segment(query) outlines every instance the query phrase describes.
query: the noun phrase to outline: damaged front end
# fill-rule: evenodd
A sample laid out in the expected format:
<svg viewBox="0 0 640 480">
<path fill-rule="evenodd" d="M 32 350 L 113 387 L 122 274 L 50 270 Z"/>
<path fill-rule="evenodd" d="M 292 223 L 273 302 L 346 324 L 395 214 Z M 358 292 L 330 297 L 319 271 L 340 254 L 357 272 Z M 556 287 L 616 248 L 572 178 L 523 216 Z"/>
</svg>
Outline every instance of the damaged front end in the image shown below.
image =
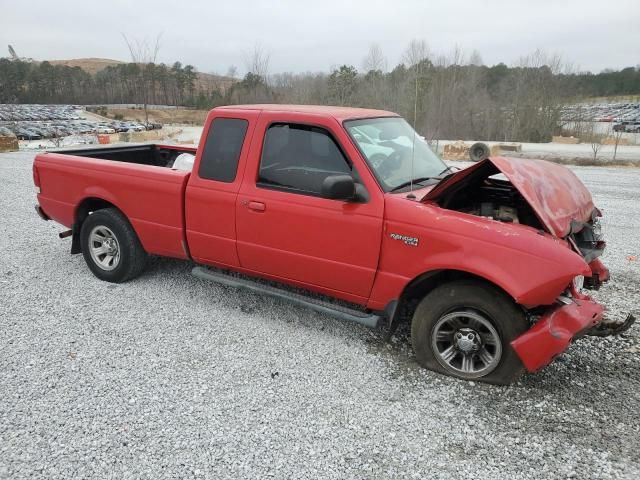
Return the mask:
<svg viewBox="0 0 640 480">
<path fill-rule="evenodd" d="M 447 177 L 424 196 L 421 201 L 433 201 L 443 208 L 490 218 L 503 222 L 523 224 L 547 232 L 556 237 L 563 239 L 572 234 L 572 228 L 577 235 L 594 217 L 594 211 L 600 213 L 594 206 L 590 192 L 572 171 L 563 166 L 540 160 L 516 159 L 500 157 L 492 157 Z"/>
<path fill-rule="evenodd" d="M 610 277 L 608 270 L 599 258 L 603 254 L 606 244 L 602 231 L 601 220 L 602 214 L 597 208 L 593 208 L 590 221 L 584 222 L 572 221 L 570 233 L 567 237 L 567 240 L 576 252 L 580 253 L 589 265 L 592 275 L 584 278 L 584 288 L 592 290 L 598 290 L 602 284 L 608 281 Z"/>
<path fill-rule="evenodd" d="M 573 339 L 582 332 L 594 327 L 600 323 L 603 317 L 604 307 L 593 300 L 579 300 L 565 297 L 558 306 L 554 307 L 540 318 L 536 322 L 529 330 L 510 343 L 529 372 L 535 372 L 552 362 L 556 357 L 567 349 Z"/>
<path fill-rule="evenodd" d="M 604 307 L 586 295 L 579 293 L 573 284 L 566 295 L 560 296 L 557 303 L 538 318 L 530 329 L 510 343 L 518 355 L 528 372 L 535 372 L 552 362 L 555 358 L 566 350 L 573 340 L 586 335 L 595 336 L 618 335 L 627 331 L 635 321 L 635 317 L 630 313 L 624 321 L 610 321 L 604 315 Z"/>
<path fill-rule="evenodd" d="M 527 370 L 533 372 L 551 363 L 553 359 L 566 350 L 573 340 L 585 335 L 603 336 L 620 334 L 628 330 L 636 319 L 630 313 L 624 321 L 612 321 L 605 318 L 604 307 L 582 292 L 582 289 L 598 290 L 611 276 L 600 258 L 606 246 L 602 232 L 601 213 L 594 205 L 590 193 L 572 171 L 562 166 L 539 160 L 513 159 L 499 157 L 487 159 L 448 177 L 426 194 L 422 201 L 432 201 L 442 208 L 491 219 L 499 222 L 525 225 L 535 229 L 542 235 L 552 235 L 582 257 L 589 268 L 573 280 L 559 296 L 554 305 L 526 306 L 532 320 L 532 327 L 511 343 Z"/>
</svg>

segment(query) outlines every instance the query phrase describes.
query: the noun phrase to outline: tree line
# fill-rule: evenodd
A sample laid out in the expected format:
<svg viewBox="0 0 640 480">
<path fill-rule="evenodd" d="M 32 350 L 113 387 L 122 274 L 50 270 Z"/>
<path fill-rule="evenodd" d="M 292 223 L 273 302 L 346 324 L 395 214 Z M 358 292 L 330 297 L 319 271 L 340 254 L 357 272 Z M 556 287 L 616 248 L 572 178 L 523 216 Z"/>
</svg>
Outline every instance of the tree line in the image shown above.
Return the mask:
<svg viewBox="0 0 640 480">
<path fill-rule="evenodd" d="M 200 108 L 210 108 L 224 104 L 263 103 L 333 104 L 385 109 L 398 113 L 407 118 L 426 139 L 491 139 L 505 141 L 547 141 L 560 130 L 562 106 L 583 97 L 607 95 L 640 95 L 640 68 L 631 67 L 618 71 L 605 71 L 599 74 L 570 72 L 560 58 L 538 51 L 509 66 L 502 63 L 486 67 L 477 51 L 468 56 L 458 49 L 447 55 L 433 55 L 424 41 L 411 41 L 398 65 L 390 69 L 379 46 L 371 46 L 359 69 L 353 65 L 336 66 L 329 73 L 269 74 L 269 56 L 259 48 L 247 62 L 247 74 L 224 88 L 220 85 L 199 81 L 195 67 L 177 62 L 170 66 L 152 63 L 123 63 L 109 66 L 92 76 L 78 67 L 0 59 L 0 103 L 66 103 L 77 104 L 126 103 L 179 105 Z"/>
<path fill-rule="evenodd" d="M 148 63 L 121 63 L 108 66 L 92 75 L 78 67 L 72 67 L 58 64 L 54 65 L 46 61 L 38 63 L 0 58 L 0 103 L 81 104 L 124 103 L 143 103 L 177 105 L 191 105 L 197 97 L 196 86 L 197 73 L 194 67 L 176 62 L 172 65 Z"/>
<path fill-rule="evenodd" d="M 553 135 L 562 133 L 561 113 L 564 106 L 590 96 L 605 95 L 640 95 L 640 68 L 633 67 L 618 71 L 606 71 L 599 74 L 571 72 L 561 58 L 538 51 L 521 58 L 512 67 L 502 63 L 492 66 L 484 65 L 478 51 L 467 56 L 459 48 L 447 55 L 433 55 L 425 41 L 412 41 L 407 48 L 400 63 L 389 70 L 380 46 L 372 45 L 359 70 L 355 65 L 343 65 L 333 68 L 329 74 L 270 74 L 249 72 L 229 93 L 228 103 L 253 103 L 260 102 L 345 105 L 384 109 L 399 113 L 415 126 L 417 131 L 429 140 L 446 139 L 481 139 L 534 142 L 550 141 Z"/>
</svg>

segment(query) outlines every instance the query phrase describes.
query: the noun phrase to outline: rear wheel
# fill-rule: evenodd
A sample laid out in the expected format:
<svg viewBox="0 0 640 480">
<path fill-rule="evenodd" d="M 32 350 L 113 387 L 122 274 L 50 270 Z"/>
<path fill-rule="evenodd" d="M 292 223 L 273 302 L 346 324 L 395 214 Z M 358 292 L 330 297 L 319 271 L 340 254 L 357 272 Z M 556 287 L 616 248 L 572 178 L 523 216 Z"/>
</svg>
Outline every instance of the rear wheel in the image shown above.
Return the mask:
<svg viewBox="0 0 640 480">
<path fill-rule="evenodd" d="M 88 266 L 94 274 L 99 279 L 115 283 L 121 283 L 138 276 L 143 270 L 147 256 L 135 232 L 126 218 L 121 212 L 114 208 L 107 208 L 95 212 L 87 217 L 82 226 L 80 235 L 83 255 Z"/>
<path fill-rule="evenodd" d="M 425 367 L 438 372 L 464 379 L 475 379 L 489 383 L 508 384 L 523 372 L 523 367 L 515 352 L 510 345 L 511 341 L 528 329 L 528 324 L 524 313 L 512 300 L 499 290 L 482 282 L 470 280 L 449 283 L 437 288 L 428 294 L 420 303 L 415 312 L 412 323 L 412 341 L 418 362 Z"/>
</svg>

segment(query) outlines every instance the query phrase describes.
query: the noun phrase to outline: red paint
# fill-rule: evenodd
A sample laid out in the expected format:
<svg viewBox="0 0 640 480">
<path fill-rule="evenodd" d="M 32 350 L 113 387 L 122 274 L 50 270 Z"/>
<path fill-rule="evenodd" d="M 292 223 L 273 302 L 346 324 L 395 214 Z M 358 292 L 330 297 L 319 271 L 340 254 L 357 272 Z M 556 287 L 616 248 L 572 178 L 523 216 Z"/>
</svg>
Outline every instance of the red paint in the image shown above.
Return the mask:
<svg viewBox="0 0 640 480">
<path fill-rule="evenodd" d="M 478 276 L 506 291 L 518 304 L 528 307 L 547 305 L 548 311 L 534 327 L 514 342 L 514 347 L 530 371 L 544 365 L 568 345 L 572 337 L 601 317 L 602 307 L 589 300 L 563 307 L 554 306 L 558 296 L 566 290 L 576 275 L 608 277 L 608 272 L 598 259 L 588 264 L 565 240 L 571 218 L 582 220 L 594 209 L 590 194 L 572 172 L 563 167 L 539 161 L 492 158 L 453 175 L 432 189 L 424 188 L 413 192 L 424 201 L 407 200 L 407 194 L 385 194 L 342 125 L 345 119 L 396 115 L 388 112 L 347 108 L 268 105 L 214 108 L 206 120 L 204 133 L 216 117 L 247 119 L 248 127 L 234 182 L 228 183 L 199 178 L 198 171 L 206 134 L 201 138 L 192 174 L 163 168 L 50 153 L 37 155 L 34 164 L 34 182 L 42 187 L 37 199 L 45 214 L 69 228 L 74 222 L 79 204 L 88 197 L 111 202 L 128 217 L 148 253 L 186 259 L 185 245 L 193 260 L 295 285 L 379 310 L 400 297 L 407 284 L 422 275 L 445 270 L 455 270 Z M 264 135 L 271 122 L 303 123 L 323 127 L 332 134 L 358 174 L 370 197 L 366 203 L 340 201 L 257 187 L 256 183 Z M 489 162 L 505 175 L 532 205 L 548 233 L 522 225 L 505 223 L 444 209 L 429 200 Z M 408 245 L 397 238 L 418 238 L 418 245 Z M 176 146 L 181 152 L 194 150 Z"/>
<path fill-rule="evenodd" d="M 602 319 L 604 309 L 601 305 L 586 297 L 586 299 L 575 299 L 573 303 L 554 308 L 544 316 L 530 329 L 512 342 L 512 346 L 529 372 L 534 372 L 549 364 L 554 358 L 566 350 L 574 337 L 585 330 L 598 324 Z"/>
<path fill-rule="evenodd" d="M 108 201 L 121 210 L 134 226 L 144 248 L 150 253 L 186 259 L 182 246 L 184 218 L 183 207 L 184 195 L 189 173 L 151 166 L 101 160 L 58 153 L 38 154 L 34 162 L 41 180 L 41 192 L 38 196 L 38 202 L 49 217 L 70 228 L 74 222 L 78 207 L 86 198 L 96 198 Z"/>
<path fill-rule="evenodd" d="M 303 113 L 290 110 L 283 106 L 273 107 L 281 111 L 263 111 L 256 124 L 243 182 L 236 205 L 237 249 L 241 265 L 253 271 L 302 282 L 306 285 L 325 288 L 344 293 L 340 298 L 366 305 L 372 288 L 379 260 L 385 197 L 339 123 L 332 115 L 315 113 L 318 109 Z M 275 190 L 261 188 L 256 185 L 264 135 L 269 125 L 275 121 L 311 124 L 322 127 L 332 132 L 354 163 L 370 195 L 369 203 L 339 201 Z M 265 204 L 265 211 L 257 212 L 246 207 L 251 201 Z M 358 111 L 352 109 L 339 109 L 343 115 L 345 110 Z"/>
<path fill-rule="evenodd" d="M 602 262 L 599 258 L 592 261 L 589 266 L 593 274 L 597 277 L 600 282 L 607 282 L 610 278 L 610 274 L 608 269 Z"/>
</svg>

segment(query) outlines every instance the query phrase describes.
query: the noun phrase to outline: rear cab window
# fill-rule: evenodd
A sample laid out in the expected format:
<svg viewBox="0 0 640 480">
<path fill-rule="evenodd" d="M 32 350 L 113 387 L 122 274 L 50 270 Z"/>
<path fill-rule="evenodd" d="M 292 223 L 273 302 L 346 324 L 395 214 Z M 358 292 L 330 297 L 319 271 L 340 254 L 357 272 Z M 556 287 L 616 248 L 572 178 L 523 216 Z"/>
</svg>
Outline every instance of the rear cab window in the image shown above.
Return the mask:
<svg viewBox="0 0 640 480">
<path fill-rule="evenodd" d="M 246 119 L 226 118 L 216 118 L 211 124 L 203 151 L 198 172 L 199 178 L 229 183 L 233 182 L 236 177 L 239 159 L 249 123 Z"/>
</svg>

